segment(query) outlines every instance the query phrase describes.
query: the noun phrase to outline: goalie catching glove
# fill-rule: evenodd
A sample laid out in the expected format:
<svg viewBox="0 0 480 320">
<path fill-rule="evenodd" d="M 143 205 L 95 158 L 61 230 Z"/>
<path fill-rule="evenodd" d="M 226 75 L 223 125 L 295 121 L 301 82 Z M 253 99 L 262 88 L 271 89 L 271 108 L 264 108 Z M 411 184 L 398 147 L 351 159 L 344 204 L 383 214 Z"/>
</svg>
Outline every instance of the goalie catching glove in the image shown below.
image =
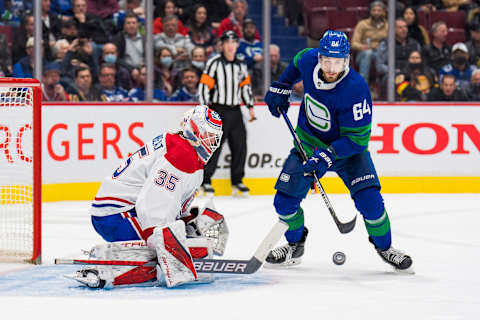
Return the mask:
<svg viewBox="0 0 480 320">
<path fill-rule="evenodd" d="M 271 85 L 268 91 L 265 96 L 264 100 L 268 107 L 271 114 L 276 117 L 280 117 L 279 108 L 287 112 L 290 105 L 289 98 L 292 92 L 290 85 L 275 81 Z"/>
<path fill-rule="evenodd" d="M 224 217 L 214 209 L 215 207 L 211 199 L 207 199 L 206 203 L 197 205 L 193 204 L 190 209 L 190 216 L 182 219 L 186 222 L 186 232 L 187 238 L 205 237 L 213 242 L 213 252 L 215 255 L 222 256 L 225 250 L 229 234 L 229 231 Z"/>
</svg>

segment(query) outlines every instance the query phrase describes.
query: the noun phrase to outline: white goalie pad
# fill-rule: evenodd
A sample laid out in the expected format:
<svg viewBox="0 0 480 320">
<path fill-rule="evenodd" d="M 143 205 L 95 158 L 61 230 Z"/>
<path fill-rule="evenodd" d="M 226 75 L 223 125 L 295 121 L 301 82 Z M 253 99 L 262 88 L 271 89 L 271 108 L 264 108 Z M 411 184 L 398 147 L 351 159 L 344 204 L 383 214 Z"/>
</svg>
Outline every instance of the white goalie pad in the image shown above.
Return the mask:
<svg viewBox="0 0 480 320">
<path fill-rule="evenodd" d="M 106 265 L 104 266 L 88 266 L 67 277 L 79 281 L 79 282 L 92 288 L 110 288 L 115 286 L 134 285 L 152 285 L 156 284 L 156 272 L 154 267 L 130 266 L 118 266 Z M 156 260 L 156 252 L 147 246 L 145 241 L 139 240 L 137 241 L 127 241 L 107 243 L 94 246 L 88 253 L 90 260 L 144 261 L 146 262 Z"/>
<path fill-rule="evenodd" d="M 196 218 L 187 223 L 186 227 L 187 237 L 205 237 L 213 241 L 213 253 L 220 256 L 224 253 L 229 235 L 229 231 L 224 216 L 218 212 L 216 210 L 212 199 L 208 199 L 202 203 L 193 203 L 190 209 L 193 215 L 197 214 Z"/>
<path fill-rule="evenodd" d="M 163 275 L 165 283 L 169 288 L 197 280 L 197 275 L 190 252 L 187 245 L 186 237 L 185 224 L 183 220 L 178 220 L 164 227 L 156 227 L 147 241 L 148 246 L 156 250 L 158 263 L 157 268 L 157 277 L 160 278 L 160 274 Z"/>
</svg>

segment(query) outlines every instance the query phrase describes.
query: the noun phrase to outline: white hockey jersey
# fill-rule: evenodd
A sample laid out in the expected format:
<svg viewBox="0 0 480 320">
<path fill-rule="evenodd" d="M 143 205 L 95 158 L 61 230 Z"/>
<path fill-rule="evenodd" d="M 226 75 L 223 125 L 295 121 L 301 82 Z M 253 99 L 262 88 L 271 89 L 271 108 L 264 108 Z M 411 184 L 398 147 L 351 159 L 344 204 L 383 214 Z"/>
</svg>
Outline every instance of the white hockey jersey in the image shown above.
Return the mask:
<svg viewBox="0 0 480 320">
<path fill-rule="evenodd" d="M 189 142 L 177 134 L 166 133 L 158 136 L 141 148 L 127 159 L 123 165 L 116 169 L 110 177 L 106 177 L 102 183 L 90 210 L 90 214 L 94 216 L 104 216 L 121 213 L 127 217 L 130 209 L 135 208 L 138 221 L 142 230 L 167 224 L 189 214 L 187 211 L 203 179 L 203 165 L 196 152 Z"/>
</svg>

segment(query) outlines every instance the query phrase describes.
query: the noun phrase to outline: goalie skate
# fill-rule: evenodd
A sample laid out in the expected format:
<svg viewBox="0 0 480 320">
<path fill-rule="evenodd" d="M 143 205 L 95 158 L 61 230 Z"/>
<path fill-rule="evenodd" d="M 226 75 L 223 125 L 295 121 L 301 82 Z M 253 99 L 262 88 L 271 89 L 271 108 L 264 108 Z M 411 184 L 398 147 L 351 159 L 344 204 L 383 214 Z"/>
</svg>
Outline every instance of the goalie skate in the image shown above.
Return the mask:
<svg viewBox="0 0 480 320">
<path fill-rule="evenodd" d="M 302 236 L 299 242 L 295 243 L 288 243 L 275 249 L 271 250 L 269 254 L 266 259 L 267 265 L 271 267 L 278 266 L 289 266 L 299 264 L 301 263 L 301 257 L 303 256 L 305 243 L 308 234 L 308 230 L 305 226 Z"/>
<path fill-rule="evenodd" d="M 244 198 L 249 196 L 250 189 L 242 183 L 240 183 L 238 184 L 232 185 L 232 195 L 235 197 L 240 197 Z"/>
<path fill-rule="evenodd" d="M 100 279 L 99 275 L 98 270 L 91 268 L 93 269 L 85 269 L 77 271 L 75 274 L 69 275 L 65 275 L 66 278 L 72 279 L 77 281 L 84 285 L 88 286 L 90 288 L 102 288 L 105 286 L 106 282 L 105 280 Z"/>
<path fill-rule="evenodd" d="M 371 238 L 369 240 L 375 247 L 376 251 L 383 261 L 392 266 L 395 270 L 409 273 L 413 273 L 413 270 L 411 269 L 412 261 L 411 257 L 401 251 L 394 248 L 392 246 L 386 250 L 382 250 L 376 247 Z"/>
</svg>

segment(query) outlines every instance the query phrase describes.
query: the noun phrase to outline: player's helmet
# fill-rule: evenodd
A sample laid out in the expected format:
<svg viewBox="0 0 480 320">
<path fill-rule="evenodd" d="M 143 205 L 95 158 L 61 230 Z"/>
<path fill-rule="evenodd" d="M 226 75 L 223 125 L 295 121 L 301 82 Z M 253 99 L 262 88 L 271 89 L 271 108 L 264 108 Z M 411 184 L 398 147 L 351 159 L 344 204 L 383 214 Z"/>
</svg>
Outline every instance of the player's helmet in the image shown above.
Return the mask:
<svg viewBox="0 0 480 320">
<path fill-rule="evenodd" d="M 215 150 L 219 147 L 223 131 L 222 130 L 222 121 L 218 113 L 204 105 L 200 105 L 185 112 L 181 125 L 183 135 L 186 139 L 191 141 L 200 159 L 205 163 L 209 160 Z"/>
<path fill-rule="evenodd" d="M 344 60 L 330 59 L 326 60 L 337 61 L 337 66 L 334 66 L 335 62 L 329 66 L 331 67 L 329 72 L 341 72 L 345 70 L 349 63 L 350 49 L 350 45 L 347 37 L 345 33 L 341 31 L 337 31 L 328 30 L 324 34 L 320 40 L 319 48 L 318 48 L 320 64 L 322 61 L 323 57 L 334 58 L 339 58 Z M 325 63 L 322 66 L 322 70 L 327 71 Z"/>
<path fill-rule="evenodd" d="M 228 31 L 223 32 L 220 38 L 221 41 L 224 42 L 228 40 L 234 40 L 238 42 L 239 41 L 239 37 L 238 36 L 235 32 L 231 30 L 226 30 Z"/>
</svg>

